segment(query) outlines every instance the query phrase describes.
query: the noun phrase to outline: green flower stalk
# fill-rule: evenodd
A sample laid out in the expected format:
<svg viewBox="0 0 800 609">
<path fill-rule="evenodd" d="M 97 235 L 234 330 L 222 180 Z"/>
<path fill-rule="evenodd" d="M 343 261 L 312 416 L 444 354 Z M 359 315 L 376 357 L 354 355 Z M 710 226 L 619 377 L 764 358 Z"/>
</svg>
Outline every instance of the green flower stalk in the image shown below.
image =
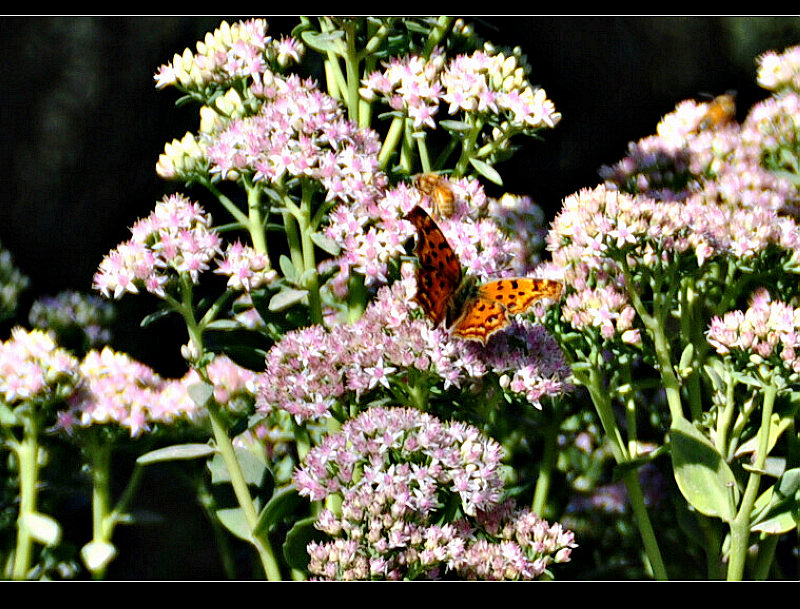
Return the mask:
<svg viewBox="0 0 800 609">
<path fill-rule="evenodd" d="M 30 331 L 15 327 L 10 339 L 0 344 L 0 415 L 3 447 L 11 451 L 15 459 L 19 478 L 20 499 L 17 523 L 17 539 L 10 576 L 14 579 L 27 579 L 35 562 L 35 543 L 53 547 L 59 543 L 61 536 L 61 527 L 55 519 L 38 511 L 38 499 L 40 480 L 40 466 L 45 450 L 41 443 L 45 429 L 53 423 L 56 409 L 70 394 L 77 380 L 77 360 L 70 354 L 57 346 L 51 335 L 38 330 Z"/>
</svg>

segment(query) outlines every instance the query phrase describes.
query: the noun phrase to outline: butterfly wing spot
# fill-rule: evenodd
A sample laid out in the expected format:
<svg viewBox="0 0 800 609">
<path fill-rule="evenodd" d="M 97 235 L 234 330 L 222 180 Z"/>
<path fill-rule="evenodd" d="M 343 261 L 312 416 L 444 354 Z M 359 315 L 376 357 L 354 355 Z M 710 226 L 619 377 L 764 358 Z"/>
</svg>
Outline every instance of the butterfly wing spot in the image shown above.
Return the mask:
<svg viewBox="0 0 800 609">
<path fill-rule="evenodd" d="M 560 283 L 552 280 L 535 278 L 515 278 L 513 279 L 502 279 L 489 282 L 479 288 L 481 295 L 487 299 L 500 303 L 509 312 L 513 314 L 523 313 L 533 305 L 534 301 L 545 298 L 555 299 L 560 297 L 562 287 Z"/>
</svg>

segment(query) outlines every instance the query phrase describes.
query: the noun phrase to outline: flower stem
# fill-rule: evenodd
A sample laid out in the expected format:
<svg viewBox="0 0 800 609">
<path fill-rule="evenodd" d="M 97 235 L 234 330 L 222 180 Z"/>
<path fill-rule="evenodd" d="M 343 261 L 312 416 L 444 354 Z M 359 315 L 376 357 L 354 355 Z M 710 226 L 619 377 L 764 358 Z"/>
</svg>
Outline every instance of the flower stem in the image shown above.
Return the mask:
<svg viewBox="0 0 800 609">
<path fill-rule="evenodd" d="M 258 515 L 248 488 L 247 483 L 236 455 L 230 438 L 222 420 L 221 414 L 213 400 L 209 400 L 208 407 L 209 417 L 217 447 L 223 459 L 231 479 L 231 484 L 240 507 L 244 514 L 248 527 L 251 533 L 255 530 L 258 520 Z M 251 541 L 258 553 L 267 578 L 271 581 L 281 581 L 280 569 L 269 541 L 266 537 L 257 537 L 251 534 Z"/>
<path fill-rule="evenodd" d="M 595 349 L 592 358 L 592 365 L 589 370 L 576 373 L 576 377 L 588 390 L 607 437 L 611 440 L 612 452 L 618 464 L 624 464 L 631 459 L 614 417 L 609 393 L 603 386 L 599 363 L 600 353 Z M 622 477 L 627 490 L 628 497 L 647 556 L 655 578 L 659 580 L 668 580 L 667 575 L 656 537 L 646 507 L 638 476 L 636 470 L 630 470 Z"/>
<path fill-rule="evenodd" d="M 552 473 L 556 463 L 558 453 L 557 449 L 558 437 L 561 425 L 561 410 L 559 401 L 555 399 L 552 419 L 544 430 L 544 448 L 542 456 L 532 502 L 532 511 L 540 517 L 545 517 L 544 512 L 549 494 Z"/>
<path fill-rule="evenodd" d="M 761 424 L 758 434 L 758 450 L 753 467 L 749 474 L 747 483 L 738 512 L 731 525 L 731 543 L 727 577 L 728 581 L 740 581 L 744 575 L 745 562 L 749 545 L 752 512 L 759 489 L 763 469 L 765 465 L 769 443 L 770 421 L 777 392 L 777 388 L 772 382 L 765 386 L 762 408 Z"/>
<path fill-rule="evenodd" d="M 36 412 L 31 412 L 29 416 L 25 417 L 23 425 L 24 431 L 23 439 L 10 445 L 18 459 L 20 494 L 20 502 L 17 531 L 17 540 L 12 575 L 12 579 L 19 580 L 25 579 L 31 567 L 34 541 L 31 531 L 24 523 L 27 516 L 35 514 L 37 505 L 39 465 L 38 460 L 39 444 L 38 439 L 39 427 Z"/>
</svg>

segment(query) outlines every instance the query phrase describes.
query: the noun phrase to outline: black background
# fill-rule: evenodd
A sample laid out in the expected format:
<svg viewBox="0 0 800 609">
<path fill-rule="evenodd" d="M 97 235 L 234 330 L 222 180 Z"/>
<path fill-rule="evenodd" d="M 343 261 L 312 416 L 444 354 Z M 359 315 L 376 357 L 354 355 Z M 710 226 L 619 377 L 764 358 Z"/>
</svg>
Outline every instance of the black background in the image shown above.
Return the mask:
<svg viewBox="0 0 800 609">
<path fill-rule="evenodd" d="M 241 17 L 6 17 L 0 18 L 0 45 L 3 95 L 0 104 L 0 243 L 14 254 L 17 266 L 34 282 L 21 310 L 35 297 L 68 289 L 90 291 L 92 276 L 103 256 L 127 236 L 132 221 L 149 213 L 156 201 L 179 185 L 165 183 L 155 175 L 155 163 L 166 142 L 197 128 L 196 108 L 175 109 L 176 90 L 155 91 L 153 77 L 155 69 L 217 27 L 223 18 L 232 23 Z M 598 182 L 598 167 L 616 162 L 624 155 L 628 142 L 653 133 L 658 120 L 682 99 L 737 90 L 740 121 L 753 102 L 768 96 L 755 82 L 757 54 L 800 42 L 800 20 L 791 17 L 609 17 L 508 16 L 475 18 L 477 32 L 494 43 L 520 45 L 532 66 L 531 82 L 543 86 L 564 118 L 557 128 L 544 134 L 544 141 L 528 141 L 515 158 L 499 166 L 508 191 L 531 195 L 552 218 L 566 195 Z M 210 540 L 209 528 L 199 513 L 194 521 L 183 507 L 171 522 L 182 519 L 189 531 L 158 527 L 156 532 L 120 533 L 128 548 L 116 562 L 110 576 L 123 578 L 213 578 L 219 575 L 215 554 L 197 550 L 198 537 Z M 176 325 L 140 331 L 137 322 L 153 303 L 144 297 L 128 297 L 120 303 L 124 323 L 118 330 L 116 346 L 167 374 L 183 374 L 177 347 L 184 339 Z M 145 486 L 143 501 L 163 509 L 171 489 Z M 288 33 L 297 22 L 295 17 L 268 17 L 271 34 Z M 167 539 L 168 549 L 151 547 Z"/>
</svg>

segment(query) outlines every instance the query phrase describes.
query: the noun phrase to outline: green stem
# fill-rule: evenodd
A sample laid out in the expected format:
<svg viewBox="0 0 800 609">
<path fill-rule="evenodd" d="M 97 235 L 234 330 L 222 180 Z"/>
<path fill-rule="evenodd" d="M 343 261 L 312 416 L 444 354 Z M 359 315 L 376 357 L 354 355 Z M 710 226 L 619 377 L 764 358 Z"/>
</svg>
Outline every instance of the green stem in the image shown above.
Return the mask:
<svg viewBox="0 0 800 609">
<path fill-rule="evenodd" d="M 404 132 L 405 118 L 396 115 L 393 119 L 378 155 L 379 166 L 381 170 L 385 170 L 387 165 L 401 140 Z"/>
<path fill-rule="evenodd" d="M 303 187 L 301 209 L 296 218 L 298 222 L 301 242 L 303 265 L 302 279 L 304 286 L 308 291 L 311 324 L 322 324 L 322 310 L 320 289 L 316 263 L 315 246 L 311 236 L 315 229 L 312 223 L 311 198 L 311 189 Z"/>
<path fill-rule="evenodd" d="M 532 503 L 532 511 L 540 517 L 544 517 L 552 479 L 552 474 L 556 463 L 558 452 L 558 437 L 561 425 L 561 411 L 559 402 L 555 402 L 551 421 L 544 430 L 543 444 L 544 448 L 534 492 Z"/>
<path fill-rule="evenodd" d="M 753 570 L 753 579 L 762 581 L 767 579 L 771 568 L 774 563 L 775 553 L 780 536 L 778 535 L 767 535 L 765 539 L 760 543 L 757 556 Z"/>
<path fill-rule="evenodd" d="M 257 537 L 251 533 L 256 530 L 258 515 L 248 488 L 247 483 L 221 415 L 216 404 L 210 399 L 208 406 L 209 417 L 216 444 L 225 464 L 231 480 L 231 484 L 240 507 L 245 517 L 251 536 L 251 541 L 258 553 L 267 578 L 271 581 L 281 581 L 280 569 L 269 540 L 265 537 Z"/>
<path fill-rule="evenodd" d="M 457 161 L 453 171 L 453 176 L 465 176 L 468 167 L 470 158 L 472 158 L 475 145 L 479 134 L 483 126 L 483 120 L 479 118 L 475 117 L 472 127 L 468 135 L 462 141 L 462 151 L 459 160 Z"/>
<path fill-rule="evenodd" d="M 627 491 L 628 497 L 643 543 L 655 579 L 663 581 L 668 580 L 666 569 L 660 551 L 653 527 L 648 515 L 644 496 L 642 492 L 637 470 L 631 469 L 624 474 L 623 481 Z"/>
<path fill-rule="evenodd" d="M 346 50 L 344 58 L 347 83 L 347 102 L 349 118 L 361 127 L 366 126 L 362 124 L 359 116 L 360 112 L 360 97 L 358 89 L 360 84 L 359 67 L 360 59 L 356 47 L 356 40 L 355 23 L 349 22 L 344 26 L 346 42 Z"/>
<path fill-rule="evenodd" d="M 347 305 L 348 321 L 352 323 L 360 319 L 364 312 L 366 306 L 367 296 L 367 291 L 365 285 L 365 280 L 363 275 L 352 272 L 348 280 L 349 286 L 347 298 Z"/>
<path fill-rule="evenodd" d="M 32 561 L 34 539 L 29 529 L 24 522 L 27 516 L 36 514 L 37 508 L 39 465 L 38 459 L 39 445 L 38 438 L 39 426 L 36 414 L 32 410 L 24 420 L 23 427 L 24 433 L 22 441 L 10 445 L 18 459 L 19 474 L 20 500 L 17 533 L 17 540 L 12 574 L 12 578 L 16 580 L 25 579 L 31 567 Z"/>
<path fill-rule="evenodd" d="M 765 386 L 762 410 L 761 425 L 759 431 L 758 451 L 752 469 L 749 474 L 747 483 L 738 512 L 731 525 L 731 543 L 727 576 L 728 581 L 740 581 L 743 577 L 750 535 L 752 510 L 758 494 L 763 469 L 765 465 L 769 443 L 770 422 L 777 390 L 772 382 Z"/>
<path fill-rule="evenodd" d="M 259 188 L 250 184 L 249 181 L 245 181 L 248 203 L 248 221 L 247 226 L 254 249 L 261 254 L 268 254 L 264 225 L 262 213 L 261 192 Z"/>
<path fill-rule="evenodd" d="M 258 524 L 258 515 L 245 478 L 217 404 L 211 398 L 207 403 L 207 408 L 215 441 L 230 476 L 232 488 L 251 532 L 251 541 L 258 553 L 267 578 L 272 581 L 281 581 L 280 569 L 269 541 L 266 537 L 257 537 L 252 534 Z M 181 310 L 191 342 L 194 347 L 196 356 L 201 357 L 204 352 L 202 330 L 202 326 L 196 321 L 192 307 L 191 284 L 187 279 L 183 284 Z M 195 367 L 203 380 L 208 381 L 204 367 Z"/>
<path fill-rule="evenodd" d="M 726 386 L 725 403 L 723 408 L 718 409 L 717 426 L 715 437 L 715 447 L 720 454 L 725 456 L 726 460 L 730 458 L 731 454 L 729 451 L 728 432 L 732 423 L 735 409 L 734 391 L 735 387 L 735 382 L 731 375 L 727 373 Z"/>
<path fill-rule="evenodd" d="M 92 484 L 92 543 L 110 543 L 114 526 L 114 520 L 110 513 L 110 479 L 111 445 L 93 441 L 88 451 L 90 461 Z M 89 566 L 93 579 L 102 579 L 105 575 L 108 562 L 96 567 Z"/>
<path fill-rule="evenodd" d="M 231 215 L 243 226 L 249 226 L 249 217 L 241 211 L 232 200 L 222 193 L 211 180 L 204 180 L 200 183 L 214 195 Z"/>
<path fill-rule="evenodd" d="M 670 344 L 664 332 L 668 311 L 667 306 L 668 296 L 661 291 L 663 281 L 659 278 L 653 286 L 653 312 L 651 316 L 641 299 L 631 274 L 624 259 L 619 264 L 625 280 L 626 292 L 639 317 L 653 340 L 657 366 L 665 392 L 669 409 L 673 420 L 684 419 L 680 393 L 680 383 L 674 370 Z M 666 277 L 667 282 L 671 282 L 675 277 Z"/>
<path fill-rule="evenodd" d="M 588 390 L 606 435 L 611 441 L 612 452 L 617 463 L 623 464 L 629 461 L 630 457 L 614 417 L 609 393 L 603 385 L 599 359 L 601 355 L 595 348 L 591 360 L 592 365 L 587 372 L 578 372 L 575 376 Z M 643 544 L 655 578 L 659 580 L 668 580 L 667 575 L 656 537 L 646 507 L 638 476 L 636 470 L 629 470 L 624 476 L 623 481 L 627 489 L 628 497 Z"/>
</svg>

